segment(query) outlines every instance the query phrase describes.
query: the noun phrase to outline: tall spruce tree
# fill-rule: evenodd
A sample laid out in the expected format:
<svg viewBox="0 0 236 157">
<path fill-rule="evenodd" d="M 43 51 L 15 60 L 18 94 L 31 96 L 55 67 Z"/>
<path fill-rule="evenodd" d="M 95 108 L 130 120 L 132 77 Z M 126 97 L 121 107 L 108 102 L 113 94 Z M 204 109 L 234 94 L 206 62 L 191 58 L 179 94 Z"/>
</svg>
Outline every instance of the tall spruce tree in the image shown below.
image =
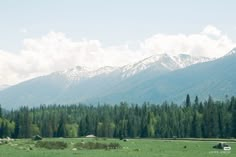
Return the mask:
<svg viewBox="0 0 236 157">
<path fill-rule="evenodd" d="M 186 107 L 190 107 L 191 105 L 190 95 L 188 94 L 187 93 L 186 100 Z"/>
<path fill-rule="evenodd" d="M 194 113 L 192 123 L 191 137 L 197 138 L 201 137 L 201 124 L 200 113 L 199 115 L 198 111 L 194 111 Z"/>
<path fill-rule="evenodd" d="M 59 124 L 57 132 L 57 137 L 66 137 L 66 128 L 65 130 L 66 121 L 64 113 L 61 113 Z"/>
<path fill-rule="evenodd" d="M 235 137 L 236 137 L 236 100 L 234 97 L 231 99 L 232 109 L 232 136 Z"/>
<path fill-rule="evenodd" d="M 0 118 L 2 118 L 2 108 L 0 103 Z"/>
</svg>

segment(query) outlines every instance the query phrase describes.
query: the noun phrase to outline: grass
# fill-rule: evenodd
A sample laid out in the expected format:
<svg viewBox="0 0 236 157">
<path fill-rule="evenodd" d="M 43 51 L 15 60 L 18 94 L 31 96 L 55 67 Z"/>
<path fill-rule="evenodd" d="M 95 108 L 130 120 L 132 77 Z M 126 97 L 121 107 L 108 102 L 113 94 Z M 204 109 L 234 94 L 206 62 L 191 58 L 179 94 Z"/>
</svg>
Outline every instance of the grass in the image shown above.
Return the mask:
<svg viewBox="0 0 236 157">
<path fill-rule="evenodd" d="M 225 151 L 214 149 L 211 147 L 219 142 L 215 141 L 206 141 L 184 140 L 169 140 L 147 139 L 131 139 L 127 142 L 122 141 L 117 139 L 88 139 L 82 138 L 74 139 L 59 138 L 55 139 L 43 139 L 43 145 L 53 145 L 58 142 L 60 147 L 62 143 L 68 147 L 61 149 L 49 149 L 42 147 L 37 147 L 37 141 L 33 141 L 29 139 L 22 139 L 11 142 L 7 144 L 0 145 L 0 157 L 66 157 L 74 157 L 78 156 L 85 157 L 121 157 L 125 156 L 134 157 L 173 157 L 220 157 L 232 157 L 236 156 L 236 142 L 226 142 L 232 147 L 232 151 Z M 79 148 L 80 143 L 90 143 L 93 147 L 93 144 L 99 143 L 99 145 L 107 146 L 112 143 L 120 146 L 122 148 L 116 149 L 93 149 Z"/>
</svg>

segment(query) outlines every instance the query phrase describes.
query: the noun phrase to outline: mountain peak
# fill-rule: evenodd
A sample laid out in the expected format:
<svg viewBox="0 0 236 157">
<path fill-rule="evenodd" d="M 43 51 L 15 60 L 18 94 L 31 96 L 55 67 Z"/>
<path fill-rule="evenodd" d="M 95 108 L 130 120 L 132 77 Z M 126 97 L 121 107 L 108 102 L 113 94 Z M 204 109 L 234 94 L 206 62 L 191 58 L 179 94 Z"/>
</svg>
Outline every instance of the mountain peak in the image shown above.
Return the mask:
<svg viewBox="0 0 236 157">
<path fill-rule="evenodd" d="M 234 48 L 230 51 L 230 52 L 226 54 L 226 56 L 233 55 L 235 55 L 236 53 L 236 47 Z"/>
</svg>

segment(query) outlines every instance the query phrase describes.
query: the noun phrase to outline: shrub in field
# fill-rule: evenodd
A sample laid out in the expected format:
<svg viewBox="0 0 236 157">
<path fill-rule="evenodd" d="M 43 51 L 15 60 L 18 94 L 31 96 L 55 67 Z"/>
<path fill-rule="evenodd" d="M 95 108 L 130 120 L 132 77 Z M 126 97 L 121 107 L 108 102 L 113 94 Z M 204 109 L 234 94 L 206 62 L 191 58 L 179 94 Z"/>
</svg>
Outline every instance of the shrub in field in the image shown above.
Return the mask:
<svg viewBox="0 0 236 157">
<path fill-rule="evenodd" d="M 67 148 L 68 144 L 67 146 L 67 143 L 59 141 L 38 141 L 35 145 L 35 147 L 41 148 L 52 149 L 63 149 Z"/>
<path fill-rule="evenodd" d="M 110 143 L 108 146 L 109 149 L 116 149 L 121 148 L 121 145 L 118 143 Z"/>
<path fill-rule="evenodd" d="M 76 143 L 75 146 L 76 148 L 83 149 L 116 149 L 121 148 L 120 144 L 116 143 L 112 143 L 108 144 L 101 143 L 95 142 L 97 143 L 91 142 L 86 143 L 82 142 L 84 143 Z"/>
</svg>

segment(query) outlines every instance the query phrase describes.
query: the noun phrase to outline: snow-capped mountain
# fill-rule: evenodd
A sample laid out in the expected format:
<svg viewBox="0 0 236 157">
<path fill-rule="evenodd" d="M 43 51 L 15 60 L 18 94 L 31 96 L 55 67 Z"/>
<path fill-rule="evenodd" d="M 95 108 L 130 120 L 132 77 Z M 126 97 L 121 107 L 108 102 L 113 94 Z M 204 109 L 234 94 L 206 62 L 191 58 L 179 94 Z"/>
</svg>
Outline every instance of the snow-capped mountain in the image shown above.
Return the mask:
<svg viewBox="0 0 236 157">
<path fill-rule="evenodd" d="M 36 106 L 40 104 L 67 103 L 75 103 L 82 102 L 87 103 L 108 102 L 115 102 L 133 100 L 145 101 L 145 98 L 151 98 L 144 94 L 141 96 L 136 94 L 140 92 L 138 88 L 145 88 L 144 91 L 148 90 L 153 82 L 151 81 L 159 77 L 163 77 L 170 73 L 192 66 L 195 64 L 210 61 L 211 59 L 203 57 L 193 57 L 189 55 L 182 54 L 174 56 L 167 54 L 162 54 L 149 57 L 138 62 L 121 67 L 102 67 L 98 69 L 94 69 L 77 66 L 77 67 L 53 73 L 48 75 L 35 78 L 10 87 L 0 92 L 0 103 L 7 107 L 16 107 L 26 105 Z M 165 88 L 161 89 L 166 92 Z M 8 105 L 15 105 L 13 106 L 6 106 Z M 136 89 L 133 92 L 132 89 Z M 147 99 L 148 102 L 151 99 Z M 160 96 L 161 98 L 161 91 Z"/>
<path fill-rule="evenodd" d="M 236 55 L 236 47 L 234 48 L 230 51 L 230 52 L 225 55 L 225 56 Z"/>
<path fill-rule="evenodd" d="M 120 74 L 119 75 L 123 78 L 128 78 L 141 72 L 149 68 L 153 68 L 155 66 L 159 68 L 157 69 L 164 69 L 168 71 L 171 71 L 179 69 L 184 68 L 193 64 L 205 62 L 210 61 L 210 58 L 202 57 L 193 57 L 189 55 L 184 54 L 176 55 L 178 56 L 173 56 L 166 54 L 158 54 L 160 55 L 155 55 L 144 59 L 138 62 L 133 64 L 129 64 L 122 67 L 115 67 L 107 66 L 96 69 L 91 68 L 87 67 L 78 66 L 70 69 L 65 69 L 67 70 L 51 73 L 56 77 L 63 77 L 70 81 L 79 81 L 89 79 L 96 77 L 100 75 L 108 75 L 115 72 Z"/>
<path fill-rule="evenodd" d="M 119 72 L 122 78 L 127 78 L 137 74 L 149 68 L 153 68 L 153 66 L 157 66 L 161 68 L 165 69 L 169 71 L 173 71 L 179 69 L 198 63 L 206 62 L 211 60 L 210 58 L 202 57 L 195 57 L 188 55 L 185 54 L 181 54 L 176 56 L 172 56 L 167 54 L 158 54 L 160 55 L 155 55 L 144 59 L 138 62 L 133 64 L 129 64 L 122 67 L 115 67 L 107 66 L 96 69 L 93 69 L 88 67 L 84 67 L 78 66 L 70 69 L 66 69 L 66 70 L 53 73 L 52 75 L 63 77 L 64 77 L 69 80 L 74 81 L 78 81 L 92 78 L 101 75 L 107 75 L 113 72 Z"/>
</svg>

